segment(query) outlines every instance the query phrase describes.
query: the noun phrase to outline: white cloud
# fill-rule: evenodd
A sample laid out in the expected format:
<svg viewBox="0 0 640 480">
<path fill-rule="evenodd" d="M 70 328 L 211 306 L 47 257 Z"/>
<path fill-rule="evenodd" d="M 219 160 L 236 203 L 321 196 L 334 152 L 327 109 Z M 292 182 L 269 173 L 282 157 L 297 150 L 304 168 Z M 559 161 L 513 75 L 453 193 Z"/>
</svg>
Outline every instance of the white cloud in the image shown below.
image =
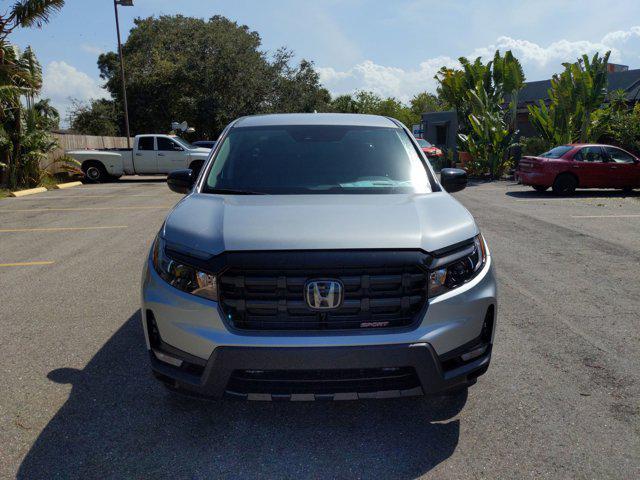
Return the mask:
<svg viewBox="0 0 640 480">
<path fill-rule="evenodd" d="M 582 54 L 593 54 L 597 52 L 605 52 L 611 49 L 611 61 L 620 61 L 620 52 L 614 48 L 601 42 L 559 40 L 545 47 L 530 41 L 503 36 L 497 39 L 496 43 L 485 47 L 475 49 L 471 54 L 472 58 L 479 56 L 490 58 L 498 48 L 500 51 L 511 50 L 518 59 L 525 65 L 529 64 L 535 67 L 545 67 L 551 64 L 559 66 L 562 62 L 573 61 Z"/>
<path fill-rule="evenodd" d="M 611 50 L 610 62 L 621 63 L 637 57 L 640 53 L 640 26 L 635 26 L 628 29 L 608 33 L 599 41 L 580 40 L 572 41 L 564 39 L 553 42 L 545 46 L 526 40 L 503 36 L 497 38 L 495 43 L 475 49 L 465 55 L 471 59 L 480 56 L 487 60 L 492 58 L 497 49 L 502 51 L 511 50 L 522 63 L 527 77 L 532 80 L 544 79 L 561 70 L 562 62 L 573 61 L 584 53 L 591 55 L 597 52 L 604 54 L 607 50 Z M 340 70 L 327 66 L 318 69 L 322 81 L 333 94 L 349 93 L 359 89 L 371 90 L 384 96 L 393 96 L 405 102 L 420 91 L 435 91 L 436 83 L 433 77 L 442 66 L 454 67 L 459 66 L 457 61 L 447 56 L 425 59 L 416 69 L 406 69 L 378 64 L 370 60 L 363 61 L 345 70 Z"/>
<path fill-rule="evenodd" d="M 43 82 L 42 97 L 50 98 L 53 104 L 60 112 L 62 118 L 65 118 L 68 110 L 71 104 L 71 98 L 86 101 L 96 98 L 107 98 L 109 95 L 107 91 L 100 87 L 96 79 L 92 78 L 88 75 L 63 61 L 52 61 L 46 67 L 44 71 Z"/>
<path fill-rule="evenodd" d="M 87 44 L 83 44 L 82 43 L 81 48 L 84 52 L 94 55 L 99 55 L 103 53 L 105 53 L 105 49 L 102 48 L 97 46 Z"/>
<path fill-rule="evenodd" d="M 602 39 L 602 43 L 606 44 L 623 43 L 634 37 L 640 37 L 640 26 L 635 26 L 626 31 L 622 30 L 607 33 Z"/>
<path fill-rule="evenodd" d="M 351 92 L 357 89 L 370 90 L 384 96 L 392 96 L 407 102 L 413 94 L 424 90 L 435 91 L 436 82 L 433 77 L 442 66 L 454 67 L 458 65 L 457 61 L 445 56 L 425 60 L 420 64 L 418 69 L 412 70 L 406 70 L 396 67 L 380 65 L 370 60 L 359 63 L 346 71 L 337 71 L 330 67 L 318 68 L 321 80 L 333 93 L 341 94 Z"/>
<path fill-rule="evenodd" d="M 346 79 L 354 76 L 352 72 L 338 71 L 331 67 L 317 67 L 316 70 L 320 77 L 320 81 L 323 83 L 329 83 Z"/>
</svg>

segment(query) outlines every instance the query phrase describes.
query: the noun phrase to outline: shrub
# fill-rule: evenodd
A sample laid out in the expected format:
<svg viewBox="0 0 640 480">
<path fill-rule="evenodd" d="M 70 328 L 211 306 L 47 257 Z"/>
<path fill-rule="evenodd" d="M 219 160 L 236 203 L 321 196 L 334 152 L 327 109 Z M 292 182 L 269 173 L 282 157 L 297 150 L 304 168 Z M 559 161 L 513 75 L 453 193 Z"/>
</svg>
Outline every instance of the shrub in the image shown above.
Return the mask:
<svg viewBox="0 0 640 480">
<path fill-rule="evenodd" d="M 536 136 L 537 137 L 521 137 L 518 142 L 521 148 L 521 156 L 536 156 L 547 151 L 554 146 L 545 138 Z"/>
</svg>

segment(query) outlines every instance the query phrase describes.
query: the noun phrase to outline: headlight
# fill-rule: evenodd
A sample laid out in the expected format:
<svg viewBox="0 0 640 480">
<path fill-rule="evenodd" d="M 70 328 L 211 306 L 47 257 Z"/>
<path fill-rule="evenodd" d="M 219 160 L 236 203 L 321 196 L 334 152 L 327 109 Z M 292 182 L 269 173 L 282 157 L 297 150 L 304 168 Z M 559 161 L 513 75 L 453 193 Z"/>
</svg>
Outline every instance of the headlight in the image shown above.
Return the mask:
<svg viewBox="0 0 640 480">
<path fill-rule="evenodd" d="M 217 280 L 215 275 L 197 269 L 189 265 L 173 259 L 165 253 L 165 241 L 158 237 L 155 241 L 153 248 L 153 266 L 162 279 L 174 287 L 185 292 L 215 301 L 218 301 L 218 297 Z"/>
<path fill-rule="evenodd" d="M 436 259 L 434 266 L 429 270 L 428 293 L 430 298 L 440 295 L 464 284 L 471 280 L 479 273 L 486 262 L 486 250 L 484 240 L 481 234 L 473 238 L 473 243 L 459 251 L 443 257 Z"/>
</svg>

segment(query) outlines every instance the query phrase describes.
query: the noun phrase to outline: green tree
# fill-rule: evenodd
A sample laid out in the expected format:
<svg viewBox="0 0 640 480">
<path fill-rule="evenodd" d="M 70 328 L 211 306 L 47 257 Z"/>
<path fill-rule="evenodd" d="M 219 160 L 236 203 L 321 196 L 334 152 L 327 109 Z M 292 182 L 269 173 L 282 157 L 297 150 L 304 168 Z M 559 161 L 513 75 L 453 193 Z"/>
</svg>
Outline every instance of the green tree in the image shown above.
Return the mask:
<svg viewBox="0 0 640 480">
<path fill-rule="evenodd" d="M 469 169 L 476 174 L 483 174 L 488 166 L 491 178 L 499 178 L 510 164 L 511 160 L 507 153 L 513 137 L 500 104 L 486 91 L 482 83 L 478 83 L 474 90 L 470 92 L 469 97 L 471 112 L 468 117 L 473 131 L 469 134 L 460 134 L 461 139 L 467 150 L 474 157 Z M 492 94 L 500 98 L 500 89 L 497 85 Z"/>
<path fill-rule="evenodd" d="M 274 112 L 312 111 L 326 109 L 329 102 L 329 94 L 320 84 L 312 63 L 304 60 L 292 67 L 292 52 L 282 49 L 270 56 L 262 50 L 259 34 L 220 15 L 206 20 L 178 15 L 137 19 L 123 48 L 126 66 L 126 77 L 130 120 L 132 133 L 162 132 L 169 129 L 172 121 L 186 121 L 202 136 L 214 139 L 228 123 L 243 115 Z M 106 87 L 118 105 L 122 103 L 118 54 L 110 52 L 100 56 L 98 60 L 101 76 L 106 82 Z"/>
<path fill-rule="evenodd" d="M 410 110 L 415 119 L 419 122 L 423 113 L 430 112 L 437 112 L 447 110 L 449 107 L 447 103 L 436 94 L 426 92 L 422 92 L 413 96 L 409 103 Z"/>
<path fill-rule="evenodd" d="M 398 120 L 410 128 L 412 124 L 420 122 L 421 114 L 415 114 L 410 106 L 393 97 L 383 97 L 372 91 L 361 90 L 352 95 L 341 95 L 332 100 L 329 106 L 329 111 L 344 113 L 353 113 L 379 115 L 390 117 Z M 416 101 L 416 111 L 418 110 Z"/>
<path fill-rule="evenodd" d="M 333 99 L 328 107 L 329 111 L 341 113 L 358 113 L 358 105 L 356 101 L 351 94 L 344 94 L 338 96 Z"/>
<path fill-rule="evenodd" d="M 122 134 L 119 128 L 119 122 L 121 114 L 114 101 L 105 99 L 92 100 L 88 103 L 81 102 L 73 99 L 68 118 L 71 130 L 80 134 L 88 135 L 109 136 L 117 136 Z"/>
<path fill-rule="evenodd" d="M 472 62 L 463 56 L 458 59 L 462 69 L 442 67 L 435 76 L 438 83 L 437 93 L 445 102 L 457 111 L 459 127 L 462 133 L 471 133 L 473 129 L 469 118 L 472 108 L 472 92 L 477 92 L 478 85 L 484 90 L 489 100 L 494 104 L 504 104 L 508 96 L 507 120 L 511 132 L 515 132 L 518 93 L 524 85 L 525 77 L 521 64 L 513 55 L 511 51 L 506 51 L 502 57 L 499 50 L 494 53 L 494 58 L 485 65 L 479 56 Z"/>
<path fill-rule="evenodd" d="M 471 166 L 473 173 L 483 173 L 488 169 L 493 177 L 499 177 L 511 163 L 509 149 L 516 130 L 518 94 L 524 85 L 525 79 L 521 64 L 509 50 L 503 56 L 497 50 L 492 60 L 484 64 L 479 56 L 472 62 L 464 57 L 459 58 L 462 69 L 441 68 L 435 77 L 438 82 L 438 96 L 456 109 L 458 118 L 460 146 L 470 152 L 474 158 Z"/>
<path fill-rule="evenodd" d="M 35 100 L 42 86 L 42 75 L 40 66 L 32 50 L 28 48 L 22 53 L 7 41 L 8 37 L 16 28 L 39 27 L 48 21 L 50 15 L 62 8 L 65 0 L 21 0 L 15 2 L 6 12 L 0 15 L 0 167 L 2 171 L 2 182 L 13 188 L 28 181 L 31 176 L 28 171 L 34 165 L 34 158 L 38 158 L 51 148 L 47 132 L 42 130 L 44 119 L 53 112 Z M 48 110 L 44 118 L 39 114 Z"/>
<path fill-rule="evenodd" d="M 601 58 L 597 52 L 591 59 L 585 55 L 573 63 L 564 63 L 564 72 L 552 76 L 548 105 L 541 99 L 538 104 L 528 107 L 531 122 L 543 138 L 554 144 L 570 143 L 576 141 L 585 142 L 595 140 L 601 130 L 595 129 L 594 114 L 602 108 L 606 98 L 607 86 L 607 65 L 610 51 Z M 601 117 L 597 113 L 596 118 Z"/>
</svg>

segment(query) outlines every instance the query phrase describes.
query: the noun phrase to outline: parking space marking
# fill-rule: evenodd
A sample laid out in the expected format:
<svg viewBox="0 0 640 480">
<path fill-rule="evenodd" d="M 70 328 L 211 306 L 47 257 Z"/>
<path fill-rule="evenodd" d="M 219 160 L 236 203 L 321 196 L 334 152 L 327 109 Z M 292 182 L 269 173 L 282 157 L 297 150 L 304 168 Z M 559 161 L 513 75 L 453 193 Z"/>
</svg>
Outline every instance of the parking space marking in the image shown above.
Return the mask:
<svg viewBox="0 0 640 480">
<path fill-rule="evenodd" d="M 20 228 L 0 229 L 0 233 L 27 232 L 47 232 L 66 231 L 89 230 L 116 229 L 123 229 L 129 227 L 122 225 L 118 225 L 114 226 L 104 226 L 82 227 L 45 227 L 41 228 L 37 227 L 33 228 Z"/>
<path fill-rule="evenodd" d="M 621 214 L 617 215 L 615 214 L 613 215 L 583 215 L 571 216 L 571 218 L 583 218 L 587 219 L 600 218 L 640 218 L 640 214 Z"/>
<path fill-rule="evenodd" d="M 40 208 L 18 209 L 0 209 L 0 213 L 14 213 L 37 212 L 46 212 L 69 211 L 94 211 L 98 210 L 102 211 L 107 210 L 129 210 L 152 209 L 166 209 L 171 208 L 173 204 L 169 205 L 155 206 L 144 206 L 100 207 L 81 207 L 59 208 Z"/>
<path fill-rule="evenodd" d="M 26 262 L 4 263 L 0 263 L 0 268 L 3 267 L 12 267 L 31 266 L 50 265 L 54 263 L 56 263 L 52 261 L 34 261 L 30 262 Z"/>
<path fill-rule="evenodd" d="M 103 198 L 126 197 L 157 197 L 160 195 L 146 194 L 117 194 L 95 195 L 83 194 L 85 195 L 69 195 L 49 196 L 27 197 L 20 198 L 20 200 L 55 200 L 69 198 L 75 198 L 73 199 L 82 198 Z"/>
</svg>

